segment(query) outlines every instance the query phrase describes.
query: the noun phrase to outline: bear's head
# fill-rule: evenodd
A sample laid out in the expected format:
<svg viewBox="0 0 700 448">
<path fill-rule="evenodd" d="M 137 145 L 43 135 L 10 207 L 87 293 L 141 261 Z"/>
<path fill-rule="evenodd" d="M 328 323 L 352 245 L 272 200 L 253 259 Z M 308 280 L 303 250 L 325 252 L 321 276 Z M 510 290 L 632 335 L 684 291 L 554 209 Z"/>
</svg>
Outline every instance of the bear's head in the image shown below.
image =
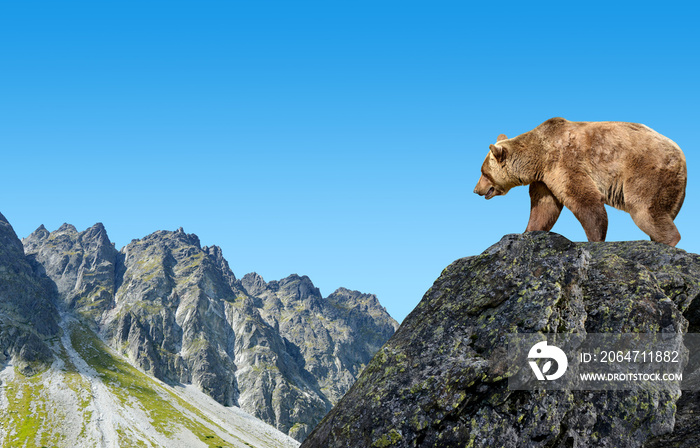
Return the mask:
<svg viewBox="0 0 700 448">
<path fill-rule="evenodd" d="M 518 185 L 518 179 L 513 176 L 509 171 L 507 167 L 506 160 L 509 155 L 510 149 L 505 135 L 502 134 L 497 137 L 497 144 L 491 144 L 489 152 L 481 168 L 481 176 L 473 192 L 488 199 L 498 195 L 504 195 L 513 187 Z"/>
</svg>

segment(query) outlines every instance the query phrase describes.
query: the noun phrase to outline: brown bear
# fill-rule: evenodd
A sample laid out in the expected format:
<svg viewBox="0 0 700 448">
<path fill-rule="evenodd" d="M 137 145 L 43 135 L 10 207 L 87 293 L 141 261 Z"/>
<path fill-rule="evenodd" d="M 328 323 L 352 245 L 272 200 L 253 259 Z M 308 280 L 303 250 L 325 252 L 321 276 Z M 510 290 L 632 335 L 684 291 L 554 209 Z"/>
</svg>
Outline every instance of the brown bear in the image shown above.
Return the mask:
<svg viewBox="0 0 700 448">
<path fill-rule="evenodd" d="M 563 206 L 569 208 L 582 225 L 589 241 L 605 241 L 608 223 L 604 203 L 629 213 L 637 226 L 655 241 L 674 246 L 680 241 L 680 235 L 673 221 L 677 215 L 684 201 L 687 176 L 685 156 L 677 144 L 668 138 L 641 124 L 621 122 L 571 122 L 562 118 L 551 118 L 530 131 L 510 139 L 501 134 L 491 148 L 481 168 L 481 176 L 473 192 L 488 198 L 506 194 L 513 186 L 530 185 L 531 211 L 526 231 L 549 231 L 558 219 Z"/>
</svg>

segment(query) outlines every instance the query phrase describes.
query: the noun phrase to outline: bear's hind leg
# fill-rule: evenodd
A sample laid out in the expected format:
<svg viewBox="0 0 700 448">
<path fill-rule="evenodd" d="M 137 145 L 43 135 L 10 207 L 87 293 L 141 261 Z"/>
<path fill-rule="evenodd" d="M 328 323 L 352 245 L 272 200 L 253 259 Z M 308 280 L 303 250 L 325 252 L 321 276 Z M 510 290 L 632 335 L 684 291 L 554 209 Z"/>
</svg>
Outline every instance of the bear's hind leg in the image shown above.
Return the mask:
<svg viewBox="0 0 700 448">
<path fill-rule="evenodd" d="M 557 221 L 563 207 L 563 204 L 555 197 L 547 186 L 541 182 L 537 181 L 530 184 L 529 191 L 531 202 L 531 211 L 528 224 L 525 232 L 534 231 L 549 231 Z"/>
<path fill-rule="evenodd" d="M 679 242 L 681 238 L 680 234 L 675 225 L 671 216 L 667 214 L 653 214 L 648 208 L 640 207 L 630 211 L 633 220 L 638 227 L 649 236 L 652 241 L 658 242 L 674 246 Z"/>
<path fill-rule="evenodd" d="M 593 242 L 601 242 L 605 240 L 608 224 L 608 219 L 602 197 L 591 195 L 588 200 L 567 201 L 569 202 L 564 204 L 570 209 L 581 224 L 586 234 L 588 241 Z"/>
</svg>

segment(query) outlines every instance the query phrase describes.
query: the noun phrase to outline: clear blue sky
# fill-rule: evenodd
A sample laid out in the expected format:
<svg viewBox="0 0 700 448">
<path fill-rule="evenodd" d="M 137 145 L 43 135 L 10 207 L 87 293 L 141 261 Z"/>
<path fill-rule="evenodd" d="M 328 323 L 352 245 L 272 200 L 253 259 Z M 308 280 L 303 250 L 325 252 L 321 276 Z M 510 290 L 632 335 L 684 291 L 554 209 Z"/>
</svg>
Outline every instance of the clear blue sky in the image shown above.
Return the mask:
<svg viewBox="0 0 700 448">
<path fill-rule="evenodd" d="M 69 2 L 0 2 L 0 208 L 22 238 L 44 223 L 50 231 L 69 221 L 80 230 L 102 221 L 117 248 L 157 230 L 183 228 L 199 236 L 203 245 L 219 244 L 237 277 L 254 270 L 270 281 L 295 273 L 308 275 L 326 296 L 340 286 L 375 294 L 399 322 L 412 310 L 446 265 L 458 258 L 478 254 L 506 234 L 524 231 L 530 211 L 526 186 L 488 202 L 472 193 L 489 145 L 501 132 L 513 137 L 554 116 L 580 121 L 614 120 L 644 123 L 676 141 L 686 153 L 690 175 L 686 202 L 676 222 L 683 237 L 678 247 L 700 253 L 698 181 L 700 41 L 697 10 L 691 3 L 587 2 L 513 2 L 415 1 L 165 1 Z M 627 214 L 610 210 L 609 240 L 646 239 Z M 573 240 L 586 240 L 580 225 L 567 210 L 553 229 Z"/>
</svg>

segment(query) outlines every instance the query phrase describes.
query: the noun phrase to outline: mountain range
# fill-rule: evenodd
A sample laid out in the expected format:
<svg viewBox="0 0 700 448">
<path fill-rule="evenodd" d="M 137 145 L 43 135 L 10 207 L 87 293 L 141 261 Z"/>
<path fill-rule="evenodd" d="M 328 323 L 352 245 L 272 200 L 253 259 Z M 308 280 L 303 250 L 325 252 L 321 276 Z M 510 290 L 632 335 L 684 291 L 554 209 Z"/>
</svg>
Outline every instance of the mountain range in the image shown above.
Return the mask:
<svg viewBox="0 0 700 448">
<path fill-rule="evenodd" d="M 158 231 L 117 250 L 100 223 L 81 232 L 67 223 L 51 233 L 43 225 L 21 242 L 4 216 L 0 215 L 0 417 L 0 446 L 12 446 L 31 435 L 34 446 L 125 446 L 131 443 L 146 446 L 293 446 L 304 438 L 347 391 L 376 352 L 399 327 L 373 295 L 341 288 L 324 298 L 307 276 L 294 275 L 269 283 L 253 272 L 237 279 L 218 246 L 201 246 L 198 236 L 182 231 Z"/>
</svg>

